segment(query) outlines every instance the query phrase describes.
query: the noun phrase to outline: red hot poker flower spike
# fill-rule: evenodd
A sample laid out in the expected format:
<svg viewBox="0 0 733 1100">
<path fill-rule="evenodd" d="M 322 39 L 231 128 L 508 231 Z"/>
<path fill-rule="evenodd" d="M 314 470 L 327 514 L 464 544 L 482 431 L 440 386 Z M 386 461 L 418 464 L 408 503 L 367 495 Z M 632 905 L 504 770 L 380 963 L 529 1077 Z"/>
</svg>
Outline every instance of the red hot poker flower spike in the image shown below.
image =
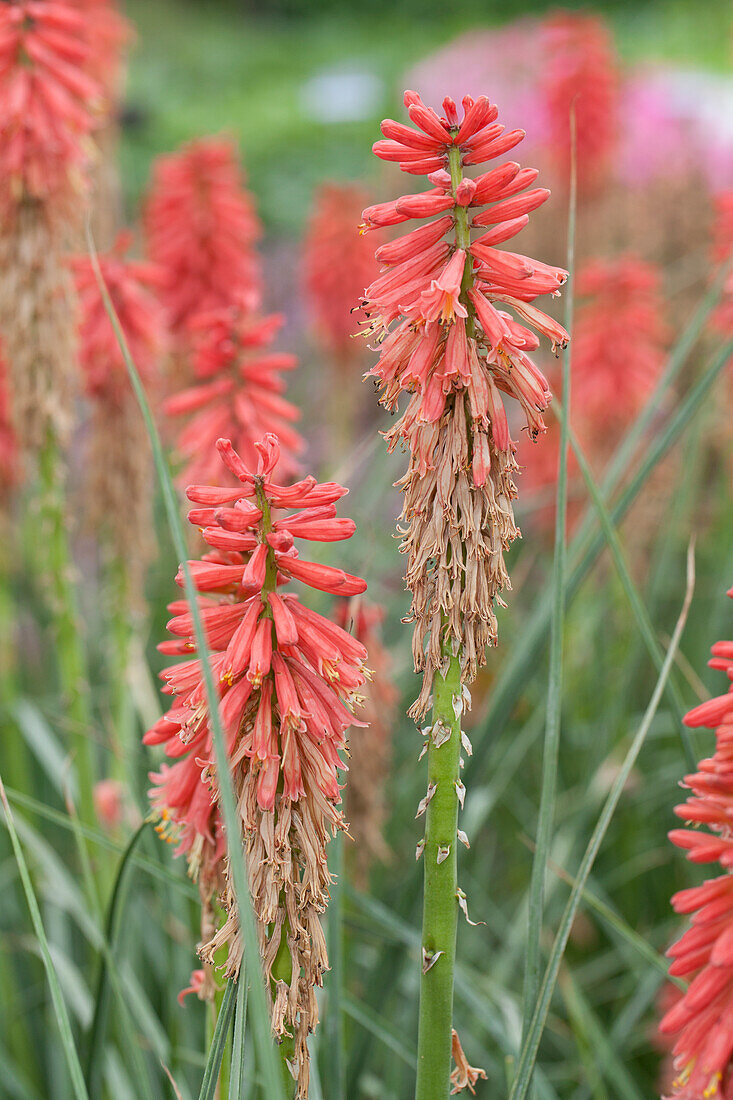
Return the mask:
<svg viewBox="0 0 733 1100">
<path fill-rule="evenodd" d="M 598 437 L 616 434 L 632 420 L 654 388 L 664 364 L 668 334 L 662 312 L 661 277 L 657 268 L 633 256 L 627 256 L 614 260 L 595 260 L 579 272 L 577 283 L 578 307 L 574 333 L 574 349 L 575 379 L 573 389 L 573 408 L 582 436 L 598 447 Z"/>
<path fill-rule="evenodd" d="M 517 493 L 511 477 L 517 466 L 502 395 L 517 398 L 532 436 L 545 430 L 542 414 L 551 400 L 547 381 L 530 356 L 543 334 L 556 349 L 569 339 L 563 327 L 533 305 L 538 295 L 558 295 L 568 273 L 526 256 L 497 248 L 521 232 L 530 214 L 550 196 L 546 189 L 533 187 L 538 173 L 505 160 L 472 178 L 475 167 L 502 157 L 522 141 L 523 130 L 506 131 L 488 97 L 463 97 L 461 113 L 452 99 L 445 99 L 443 118 L 423 104 L 417 93 L 408 91 L 404 99 L 413 127 L 387 119 L 373 152 L 411 174 L 427 174 L 432 189 L 367 208 L 363 213 L 363 231 L 416 219 L 432 219 L 377 250 L 384 269 L 366 290 L 363 306 L 381 355 L 373 370 L 383 406 L 393 410 L 401 394 L 408 394 L 407 408 L 387 437 L 390 449 L 403 440 L 410 449 L 410 467 L 401 485 L 405 493 L 403 517 L 409 522 L 402 548 L 408 557 L 406 581 L 413 594 L 415 666 L 425 670 L 423 691 L 412 712 L 419 718 L 426 711 L 433 674 L 445 661 L 446 647 L 462 654 L 464 680 L 473 680 L 489 643 L 496 643 L 495 601 L 509 582 L 502 555 L 517 534 L 510 503 Z"/>
<path fill-rule="evenodd" d="M 332 355 L 342 363 L 353 359 L 360 350 L 353 340 L 356 325 L 353 310 L 378 272 L 373 243 L 360 234 L 357 228 L 361 211 L 367 200 L 361 189 L 352 186 L 329 184 L 319 189 L 304 248 L 304 276 L 311 310 L 319 336 Z"/>
<path fill-rule="evenodd" d="M 675 813 L 685 822 L 698 827 L 673 830 L 669 835 L 673 843 L 687 852 L 687 858 L 694 863 L 720 863 L 724 873 L 697 886 L 678 892 L 671 901 L 677 913 L 692 914 L 692 926 L 667 952 L 673 960 L 669 974 L 689 980 L 688 988 L 659 1023 L 663 1035 L 676 1037 L 673 1052 L 676 1075 L 672 1095 L 679 1100 L 726 1100 L 733 1086 L 733 869 L 733 689 L 733 682 L 726 694 L 704 702 L 685 716 L 687 726 L 715 729 L 717 745 L 713 756 L 700 762 L 697 774 L 685 777 L 684 784 L 692 793 L 685 803 L 675 808 Z M 712 647 L 711 667 L 723 670 L 733 679 L 733 642 L 723 640 Z"/>
<path fill-rule="evenodd" d="M 216 440 L 221 437 L 229 438 L 246 463 L 253 466 L 259 461 L 255 443 L 270 431 L 278 436 L 281 456 L 279 474 L 287 478 L 297 471 L 297 455 L 303 450 L 304 442 L 292 425 L 300 416 L 299 410 L 284 398 L 285 384 L 282 374 L 296 368 L 299 360 L 293 355 L 269 350 L 269 346 L 283 321 L 279 315 L 260 317 L 252 313 L 247 302 L 241 300 L 194 316 L 190 323 L 190 336 L 193 347 L 194 385 L 168 398 L 164 406 L 165 412 L 175 418 L 188 416 L 188 422 L 178 436 L 177 449 L 185 463 L 179 481 L 207 481 L 219 475 L 221 465 L 216 450 Z"/>
<path fill-rule="evenodd" d="M 297 539 L 333 542 L 351 537 L 354 522 L 336 517 L 336 503 L 347 491 L 335 483 L 318 484 L 312 476 L 287 487 L 273 480 L 281 452 L 275 435 L 256 443 L 257 466 L 247 465 L 228 440 L 218 440 L 219 455 L 237 484 L 229 487 L 189 486 L 190 521 L 201 528 L 211 551 L 189 565 L 196 586 L 209 646 L 237 803 L 241 812 L 252 899 L 259 926 L 263 962 L 273 996 L 273 1029 L 278 1038 L 294 1032 L 299 1096 L 308 1095 L 308 1036 L 319 1019 L 315 991 L 328 964 L 319 918 L 328 903 L 329 874 L 324 850 L 330 833 L 341 828 L 339 771 L 346 730 L 357 723 L 352 712 L 365 679 L 366 648 L 338 626 L 306 607 L 286 585 L 295 578 L 316 589 L 347 597 L 364 592 L 365 582 L 335 567 L 302 560 L 294 545 Z M 205 689 L 187 601 L 173 603 L 169 628 L 175 639 L 160 646 L 163 652 L 186 659 L 164 672 L 165 691 L 174 698 L 169 712 L 144 737 L 147 744 L 164 744 L 172 763 L 155 775 L 151 799 L 161 815 L 160 832 L 177 841 L 201 887 L 205 924 L 212 922 L 213 898 L 222 875 L 223 848 L 217 781 Z M 226 975 L 237 975 L 243 953 L 233 887 L 225 880 L 223 897 L 228 919 L 200 950 L 209 965 L 220 947 L 227 945 Z M 292 979 L 286 980 L 272 970 L 284 934 L 292 957 Z"/>
<path fill-rule="evenodd" d="M 64 205 L 70 194 L 86 185 L 91 151 L 87 138 L 94 126 L 94 114 L 100 105 L 100 87 L 86 71 L 92 50 L 84 15 L 62 0 L 18 0 L 0 5 L 0 195 L 5 205 L 12 207 L 22 197 Z"/>
<path fill-rule="evenodd" d="M 603 19 L 595 15 L 565 12 L 549 17 L 543 28 L 543 53 L 546 63 L 541 79 L 547 122 L 547 146 L 566 184 L 570 178 L 571 146 L 570 114 L 573 109 L 575 114 L 578 183 L 581 191 L 597 189 L 608 177 L 619 129 L 619 71 L 611 34 Z"/>
<path fill-rule="evenodd" d="M 229 304 L 233 291 L 250 295 L 252 307 L 259 302 L 259 266 L 253 246 L 262 232 L 250 198 L 244 188 L 234 146 L 226 140 L 210 138 L 192 142 L 176 153 L 160 157 L 155 166 L 151 193 L 148 200 L 145 221 L 150 256 L 163 272 L 162 299 L 169 313 L 169 322 L 175 335 L 184 336 L 189 321 L 197 313 Z"/>
</svg>

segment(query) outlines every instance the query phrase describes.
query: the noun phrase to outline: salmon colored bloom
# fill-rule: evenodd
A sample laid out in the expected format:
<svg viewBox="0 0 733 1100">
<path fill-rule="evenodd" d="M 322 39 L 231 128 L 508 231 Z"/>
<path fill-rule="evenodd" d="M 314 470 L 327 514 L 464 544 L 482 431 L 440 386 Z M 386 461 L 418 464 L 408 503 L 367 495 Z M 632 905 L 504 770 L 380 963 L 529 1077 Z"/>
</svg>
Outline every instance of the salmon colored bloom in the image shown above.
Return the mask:
<svg viewBox="0 0 733 1100">
<path fill-rule="evenodd" d="M 673 960 L 669 974 L 690 981 L 686 991 L 665 1014 L 659 1026 L 663 1035 L 676 1037 L 673 1053 L 676 1076 L 671 1094 L 679 1100 L 726 1100 L 733 1086 L 733 869 L 733 682 L 726 694 L 704 702 L 685 715 L 686 726 L 715 729 L 716 747 L 713 756 L 700 762 L 697 774 L 686 776 L 683 784 L 693 792 L 684 804 L 675 808 L 675 813 L 686 823 L 697 827 L 673 830 L 669 835 L 674 845 L 686 851 L 692 863 L 719 863 L 724 874 L 676 894 L 671 901 L 677 913 L 692 914 L 692 926 L 667 952 Z M 710 666 L 726 672 L 733 681 L 733 642 L 722 641 L 713 646 Z"/>
<path fill-rule="evenodd" d="M 718 195 L 715 202 L 716 212 L 716 220 L 714 228 L 713 259 L 716 264 L 720 264 L 733 258 L 733 190 Z M 713 323 L 718 330 L 727 336 L 733 334 L 733 269 L 728 273 L 722 298 L 713 315 Z"/>
<path fill-rule="evenodd" d="M 211 549 L 201 560 L 189 562 L 208 642 L 232 777 L 243 829 L 250 887 L 258 923 L 265 970 L 273 997 L 272 1029 L 279 1038 L 294 1031 L 299 1097 L 308 1095 L 308 1036 L 319 1019 L 314 990 L 328 964 L 320 919 L 328 900 L 329 874 L 324 850 L 330 833 L 341 828 L 339 774 L 347 729 L 357 723 L 352 710 L 365 679 L 366 649 L 344 630 L 301 603 L 298 595 L 285 589 L 291 579 L 343 597 L 364 592 L 365 582 L 335 567 L 302 560 L 294 540 L 340 541 L 353 535 L 353 521 L 336 517 L 336 503 L 347 491 L 335 483 L 318 484 L 312 476 L 287 487 L 273 480 L 280 458 L 278 439 L 269 433 L 256 446 L 257 466 L 248 466 L 227 440 L 218 440 L 218 452 L 237 484 L 228 487 L 190 486 L 186 493 L 194 505 L 189 517 Z M 161 816 L 159 831 L 178 844 L 199 882 L 206 919 L 212 919 L 214 893 L 221 893 L 223 843 L 216 769 L 205 689 L 189 605 L 181 599 L 171 605 L 170 640 L 158 648 L 183 660 L 162 673 L 166 693 L 174 698 L 170 710 L 144 735 L 146 744 L 164 744 L 171 763 L 153 775 L 152 801 Z M 227 945 L 226 974 L 237 975 L 243 953 L 234 891 L 225 874 L 222 898 L 228 919 L 199 951 L 210 966 L 219 948 Z M 271 973 L 288 918 L 287 944 L 293 959 L 290 982 Z"/>
<path fill-rule="evenodd" d="M 541 76 L 542 93 L 547 119 L 547 146 L 564 180 L 569 182 L 571 151 L 571 110 L 574 110 L 578 185 L 581 190 L 593 189 L 603 183 L 610 173 L 619 130 L 620 81 L 617 58 L 610 31 L 602 18 L 594 14 L 563 12 L 550 16 L 543 26 L 543 54 L 546 64 Z"/>
<path fill-rule="evenodd" d="M 124 570 L 128 580 L 127 605 L 143 608 L 144 572 L 153 553 L 152 490 L 154 483 L 151 454 L 143 419 L 128 378 L 127 371 L 112 324 L 106 312 L 91 261 L 85 254 L 70 261 L 77 289 L 77 326 L 78 354 L 84 389 L 90 404 L 89 426 L 84 435 L 85 451 L 83 465 L 85 518 L 90 529 L 105 541 L 108 549 Z M 121 232 L 112 251 L 99 257 L 101 271 L 133 358 L 147 386 L 154 390 L 159 384 L 168 343 L 164 312 L 154 293 L 158 284 L 158 273 L 152 264 L 126 258 L 131 235 Z"/>
<path fill-rule="evenodd" d="M 189 333 L 193 351 L 194 385 L 170 397 L 163 407 L 168 416 L 189 418 L 177 438 L 176 449 L 185 462 L 180 478 L 183 484 L 189 481 L 206 481 L 218 475 L 221 466 L 216 450 L 216 440 L 222 437 L 229 438 L 246 463 L 253 466 L 257 464 L 256 442 L 270 431 L 278 436 L 281 456 L 279 474 L 287 478 L 297 470 L 297 456 L 304 447 L 303 439 L 291 425 L 300 418 L 299 410 L 285 399 L 283 374 L 296 368 L 299 362 L 294 355 L 268 349 L 283 320 L 279 315 L 261 317 L 251 312 L 246 300 L 194 315 L 190 322 Z"/>
<path fill-rule="evenodd" d="M 319 338 L 327 349 L 341 362 L 355 358 L 359 353 L 359 345 L 352 339 L 357 326 L 353 311 L 363 296 L 366 287 L 376 276 L 378 269 L 374 256 L 373 242 L 364 237 L 358 230 L 361 212 L 367 201 L 365 193 L 358 186 L 327 184 L 318 190 L 304 245 L 304 279 L 310 309 Z"/>
<path fill-rule="evenodd" d="M 143 379 L 150 382 L 166 350 L 166 331 L 163 313 L 155 295 L 160 282 L 160 272 L 152 263 L 130 259 L 125 256 L 131 244 L 131 233 L 122 231 L 108 254 L 98 257 L 102 275 L 134 361 Z M 90 396 L 111 401 L 119 400 L 121 390 L 128 391 L 129 385 L 125 363 L 109 317 L 105 308 L 90 258 L 84 254 L 73 258 L 71 262 L 77 292 L 79 316 L 79 359 L 84 375 L 86 392 Z"/>
<path fill-rule="evenodd" d="M 614 260 L 595 260 L 579 272 L 576 289 L 579 302 L 575 319 L 573 362 L 573 414 L 582 437 L 597 443 L 600 437 L 613 436 L 633 419 L 654 388 L 664 366 L 668 331 L 663 319 L 663 305 L 660 273 L 656 267 L 633 256 L 627 256 Z"/>
<path fill-rule="evenodd" d="M 522 142 L 524 130 L 507 130 L 497 121 L 498 109 L 484 96 L 463 98 L 461 112 L 451 98 L 443 100 L 443 117 L 425 105 L 415 92 L 407 91 L 404 100 L 412 126 L 388 119 L 382 123 L 383 140 L 374 143 L 374 153 L 410 174 L 427 175 L 432 188 L 369 207 L 363 212 L 363 231 L 405 223 L 412 219 L 433 219 L 376 250 L 383 270 L 366 290 L 362 307 L 379 348 L 379 361 L 369 373 L 376 379 L 382 405 L 393 411 L 403 393 L 408 395 L 403 414 L 386 436 L 390 450 L 403 441 L 410 449 L 410 468 L 400 484 L 405 494 L 403 517 L 408 521 L 402 548 L 408 559 L 406 582 L 412 592 L 413 652 L 416 669 L 425 671 L 422 693 L 412 712 L 418 718 L 426 711 L 433 674 L 444 662 L 447 646 L 463 655 L 463 678 L 472 680 L 497 632 L 494 602 L 509 582 L 502 553 L 518 535 L 510 503 L 517 493 L 512 478 L 517 468 L 502 395 L 518 399 L 532 437 L 546 430 L 542 415 L 551 400 L 548 382 L 531 357 L 542 333 L 556 350 L 567 343 L 568 333 L 533 303 L 540 294 L 558 295 L 568 273 L 529 257 L 496 247 L 515 237 L 528 224 L 529 214 L 547 200 L 550 191 L 533 186 L 538 173 L 509 160 L 471 176 L 476 167 L 500 158 Z"/>
<path fill-rule="evenodd" d="M 114 0 L 66 0 L 70 5 L 78 10 L 83 16 L 90 44 L 89 56 L 86 67 L 91 76 L 104 90 L 109 102 L 113 102 L 119 92 L 122 63 L 125 49 L 135 37 L 132 26 L 119 9 Z"/>
<path fill-rule="evenodd" d="M 87 139 L 95 124 L 95 112 L 100 108 L 100 87 L 87 71 L 91 50 L 91 40 L 84 16 L 65 0 L 17 0 L 0 5 L 0 200 L 11 207 L 22 198 L 64 203 L 70 193 L 86 187 L 92 148 Z"/>
<path fill-rule="evenodd" d="M 243 175 L 238 165 L 235 146 L 231 142 L 217 138 L 207 138 L 192 142 L 176 153 L 163 156 L 156 161 L 145 217 L 149 256 L 162 270 L 161 298 L 167 309 L 172 330 L 178 336 L 185 335 L 188 323 L 195 314 L 229 305 L 233 294 L 249 295 L 252 308 L 259 304 L 259 264 L 253 247 L 261 231 L 251 198 L 243 188 Z"/>
</svg>

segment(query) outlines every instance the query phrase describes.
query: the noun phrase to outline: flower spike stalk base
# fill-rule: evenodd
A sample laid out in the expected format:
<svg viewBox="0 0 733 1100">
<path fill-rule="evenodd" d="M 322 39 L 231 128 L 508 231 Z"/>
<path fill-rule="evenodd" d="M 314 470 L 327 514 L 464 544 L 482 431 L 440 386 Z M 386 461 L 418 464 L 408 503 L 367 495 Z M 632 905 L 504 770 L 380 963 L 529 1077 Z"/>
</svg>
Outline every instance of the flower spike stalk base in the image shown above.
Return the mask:
<svg viewBox="0 0 733 1100">
<path fill-rule="evenodd" d="M 457 843 L 460 778 L 460 743 L 461 687 L 460 664 L 457 657 L 451 657 L 446 675 L 437 672 L 434 684 L 433 724 L 428 734 L 428 797 L 424 846 L 424 891 L 421 980 L 416 1098 L 436 1096 L 434 1082 L 446 1082 L 450 1074 L 453 1007 L 453 986 L 458 916 Z"/>
</svg>

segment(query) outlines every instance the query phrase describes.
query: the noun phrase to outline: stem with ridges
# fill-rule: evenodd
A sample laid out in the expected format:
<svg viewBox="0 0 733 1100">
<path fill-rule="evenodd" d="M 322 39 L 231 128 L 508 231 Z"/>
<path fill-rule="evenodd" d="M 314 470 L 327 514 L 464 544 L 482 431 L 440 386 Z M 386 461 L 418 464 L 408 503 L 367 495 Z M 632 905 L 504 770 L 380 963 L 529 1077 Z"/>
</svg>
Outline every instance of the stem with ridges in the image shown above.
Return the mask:
<svg viewBox="0 0 733 1100">
<path fill-rule="evenodd" d="M 424 894 L 422 940 L 423 953 L 420 998 L 416 1100 L 444 1100 L 450 1089 L 451 1039 L 458 912 L 457 853 L 461 739 L 460 721 L 462 690 L 460 657 L 452 655 L 448 641 L 443 642 L 443 652 L 447 668 L 446 673 L 436 672 L 433 682 L 432 726 L 428 736 L 428 793 L 433 792 L 427 805 L 424 847 Z M 460 297 L 468 312 L 467 335 L 473 335 L 473 314 L 467 293 L 474 281 L 471 258 L 468 252 L 471 243 L 468 209 L 456 203 L 453 210 L 456 246 L 467 253 Z M 461 154 L 458 146 L 452 146 L 448 153 L 451 182 L 454 194 L 462 179 Z M 442 740 L 447 729 L 450 736 Z"/>
<path fill-rule="evenodd" d="M 274 1001 L 276 994 L 276 981 L 281 980 L 290 984 L 292 980 L 292 961 L 287 941 L 289 926 L 287 917 L 282 925 L 280 942 L 272 968 L 271 992 Z M 277 583 L 277 564 L 274 551 L 268 547 L 265 579 L 261 592 L 261 596 L 264 607 L 263 616 L 273 618 L 268 599 L 269 594 L 276 591 Z M 294 1059 L 295 1045 L 293 1037 L 285 1037 L 278 1043 L 278 1050 L 281 1062 L 283 1084 L 287 1095 L 292 1095 L 294 1090 L 293 1076 L 287 1063 Z M 258 506 L 262 512 L 262 528 L 266 537 L 273 530 L 270 504 L 266 497 L 262 481 L 255 479 Z"/>
<path fill-rule="evenodd" d="M 451 656 L 446 674 L 436 673 L 434 680 L 433 726 L 428 736 L 428 790 L 435 790 L 427 807 L 424 851 L 424 896 L 422 942 L 423 954 L 420 999 L 416 1100 L 444 1100 L 448 1093 L 451 1061 L 451 1037 L 458 910 L 457 856 L 458 792 L 461 741 L 460 722 L 461 677 L 459 658 Z M 434 742 L 434 733 L 444 734 L 444 726 L 450 730 L 450 736 L 437 748 Z"/>
</svg>

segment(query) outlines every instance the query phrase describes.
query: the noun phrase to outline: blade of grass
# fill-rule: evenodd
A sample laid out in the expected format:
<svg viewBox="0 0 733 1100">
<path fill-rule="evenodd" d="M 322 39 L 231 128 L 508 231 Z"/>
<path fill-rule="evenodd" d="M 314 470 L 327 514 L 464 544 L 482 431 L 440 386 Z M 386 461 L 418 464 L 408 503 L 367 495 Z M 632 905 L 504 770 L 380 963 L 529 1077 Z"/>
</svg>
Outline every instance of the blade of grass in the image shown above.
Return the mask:
<svg viewBox="0 0 733 1100">
<path fill-rule="evenodd" d="M 105 1047 L 105 1039 L 110 997 L 110 979 L 106 953 L 103 953 L 100 964 L 94 1015 L 90 1034 L 85 1076 L 90 1095 L 94 1096 L 98 1095 L 102 1076 L 102 1059 Z M 124 852 L 118 868 L 107 912 L 104 933 L 110 955 L 114 953 L 118 943 L 120 926 L 123 916 L 132 856 L 139 841 L 148 823 L 144 821 L 132 836 Z"/>
<path fill-rule="evenodd" d="M 343 1009 L 349 1016 L 367 1030 L 381 1043 L 394 1053 L 414 1071 L 417 1063 L 416 1054 L 403 1043 L 394 1032 L 388 1029 L 381 1017 L 366 1006 L 358 1002 L 348 995 L 343 996 Z"/>
<path fill-rule="evenodd" d="M 220 1069 L 237 998 L 237 982 L 230 980 L 227 984 L 219 1011 L 199 1094 L 199 1100 L 213 1100 L 216 1092 Z"/>
<path fill-rule="evenodd" d="M 52 999 L 54 1012 L 59 1029 L 65 1058 L 74 1095 L 77 1100 L 89 1100 L 71 1028 L 69 1017 L 52 959 L 49 946 L 27 863 L 16 830 L 12 813 L 0 777 L 0 800 L 3 806 L 6 823 L 31 917 L 33 926 L 39 945 Z"/>
<path fill-rule="evenodd" d="M 528 1031 L 521 1048 L 509 1100 L 524 1100 L 529 1089 L 541 1038 L 565 950 L 586 883 L 606 832 L 651 725 L 664 690 L 664 686 L 671 669 L 686 621 L 694 588 L 694 558 L 691 544 L 688 554 L 688 569 L 687 588 L 679 617 L 653 693 L 642 720 L 611 789 L 582 859 L 577 876 L 559 926 L 539 993 L 538 1001 Z"/>
<path fill-rule="evenodd" d="M 74 831 L 74 823 L 64 814 L 22 792 L 6 787 L 6 794 L 10 802 L 31 811 L 40 817 L 66 830 Z M 152 877 L 175 887 L 181 892 L 192 898 L 199 897 L 194 885 L 182 879 L 165 867 L 153 862 L 144 856 L 134 853 L 133 860 L 134 864 L 144 870 Z M 100 829 L 79 823 L 78 828 L 85 837 L 104 849 L 121 855 L 125 850 L 124 846 L 116 842 Z"/>
<path fill-rule="evenodd" d="M 604 537 L 611 552 L 618 575 L 628 599 L 641 635 L 651 657 L 659 671 L 663 665 L 664 657 L 662 648 L 655 634 L 651 621 L 628 569 L 619 537 L 603 501 L 599 490 L 583 452 L 574 434 L 570 428 L 570 442 L 574 453 L 600 522 Z M 680 733 L 688 769 L 693 772 L 696 768 L 696 758 L 687 728 L 683 724 L 684 707 L 679 693 L 670 675 L 666 688 Z"/>
<path fill-rule="evenodd" d="M 248 986 L 243 964 L 237 984 L 237 998 L 235 1012 L 228 1100 L 239 1100 L 244 1095 L 245 1081 L 244 1072 L 245 1064 L 244 1059 L 246 1031 L 247 998 Z"/>
<path fill-rule="evenodd" d="M 564 626 L 565 618 L 567 483 L 568 469 L 571 368 L 571 352 L 569 344 L 562 354 L 562 409 L 560 413 L 561 431 L 556 503 L 550 632 L 549 677 L 536 848 L 531 871 L 528 906 L 528 922 L 523 1001 L 523 1036 L 527 1032 L 535 1004 L 539 982 L 541 942 L 545 899 L 545 882 L 555 816 L 558 764 L 561 729 Z M 573 316 L 573 283 L 577 189 L 575 102 L 570 107 L 570 144 L 571 150 L 567 262 L 568 278 L 565 289 L 565 329 L 571 333 Z"/>
<path fill-rule="evenodd" d="M 219 711 L 219 701 L 211 670 L 211 656 L 201 617 L 197 591 L 193 583 L 187 560 L 188 550 L 170 470 L 144 388 L 130 352 L 101 271 L 90 227 L 87 222 L 87 242 L 91 261 L 104 306 L 122 354 L 130 381 L 142 413 L 150 443 L 172 537 L 183 575 L 185 592 L 191 612 L 197 649 L 204 679 L 228 847 L 229 861 L 246 955 L 251 959 L 259 959 L 259 949 L 245 861 L 242 857 L 243 844 Z M 267 997 L 261 967 L 252 967 L 253 1026 L 256 1044 L 268 1094 L 274 1100 L 285 1100 L 279 1065 L 272 1039 Z"/>
</svg>

